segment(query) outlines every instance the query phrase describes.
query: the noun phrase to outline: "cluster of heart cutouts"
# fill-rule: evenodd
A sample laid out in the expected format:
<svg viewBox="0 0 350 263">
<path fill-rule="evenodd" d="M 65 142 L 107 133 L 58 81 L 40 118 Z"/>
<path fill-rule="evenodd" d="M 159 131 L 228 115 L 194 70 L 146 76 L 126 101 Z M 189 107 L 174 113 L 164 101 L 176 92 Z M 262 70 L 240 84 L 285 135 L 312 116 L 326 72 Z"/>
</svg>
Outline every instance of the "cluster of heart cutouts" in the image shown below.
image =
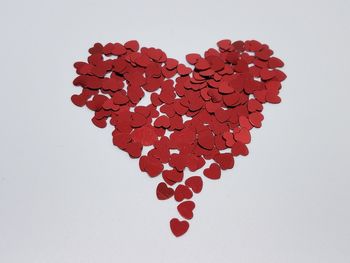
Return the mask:
<svg viewBox="0 0 350 263">
<path fill-rule="evenodd" d="M 210 48 L 202 55 L 195 53 L 186 55 L 187 65 L 167 56 L 161 49 L 140 47 L 138 42 L 134 40 L 124 43 L 109 43 L 105 45 L 97 43 L 90 49 L 87 62 L 76 62 L 74 66 L 78 75 L 73 82 L 75 86 L 81 87 L 80 93 L 72 96 L 72 102 L 79 107 L 85 106 L 94 112 L 91 123 L 100 128 L 104 128 L 109 122 L 114 128 L 112 135 L 114 145 L 128 153 L 131 158 L 139 158 L 139 168 L 151 177 L 161 176 L 162 180 L 156 188 L 156 195 L 159 200 L 176 199 L 179 216 L 170 220 L 170 229 L 175 236 L 181 236 L 189 230 L 189 222 L 193 217 L 195 203 L 191 200 L 194 194 L 198 194 L 202 191 L 203 179 L 218 180 L 221 176 L 222 170 L 232 169 L 236 156 L 246 156 L 248 152 L 247 144 L 251 141 L 251 129 L 261 127 L 264 117 L 262 113 L 264 103 L 278 104 L 281 100 L 279 94 L 282 81 L 287 77 L 279 68 L 283 66 L 283 62 L 273 55 L 273 51 L 266 45 L 254 40 L 233 42 L 226 39 L 218 42 L 216 48 Z M 145 105 L 144 100 L 145 95 L 150 99 L 149 105 Z"/>
</svg>

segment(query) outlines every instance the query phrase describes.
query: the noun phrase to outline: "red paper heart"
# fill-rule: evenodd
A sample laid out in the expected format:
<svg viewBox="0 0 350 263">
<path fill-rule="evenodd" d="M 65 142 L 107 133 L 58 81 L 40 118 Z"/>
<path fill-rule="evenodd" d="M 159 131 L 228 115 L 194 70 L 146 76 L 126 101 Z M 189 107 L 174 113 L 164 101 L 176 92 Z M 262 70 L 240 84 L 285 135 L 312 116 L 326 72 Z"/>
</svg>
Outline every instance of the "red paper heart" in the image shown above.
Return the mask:
<svg viewBox="0 0 350 263">
<path fill-rule="evenodd" d="M 72 84 L 82 87 L 82 92 L 71 97 L 72 102 L 79 107 L 86 106 L 95 113 L 91 123 L 100 128 L 105 128 L 109 122 L 114 128 L 113 135 L 113 144 L 129 154 L 130 158 L 139 158 L 139 168 L 151 177 L 162 175 L 163 182 L 158 184 L 156 192 L 158 199 L 165 200 L 174 196 L 175 200 L 181 202 L 185 199 L 191 199 L 194 193 L 200 193 L 203 186 L 202 177 L 188 175 L 201 169 L 207 161 L 211 163 L 203 172 L 204 176 L 211 179 L 220 179 L 222 170 L 232 169 L 235 164 L 234 157 L 247 155 L 249 151 L 247 147 L 251 140 L 251 129 L 262 127 L 264 102 L 275 104 L 281 101 L 279 94 L 282 81 L 287 77 L 279 68 L 285 64 L 279 59 L 272 56 L 273 52 L 267 45 L 254 40 L 230 42 L 227 38 L 217 43 L 218 49 L 210 48 L 203 55 L 192 53 L 186 55 L 186 60 L 192 67 L 179 63 L 177 59 L 169 58 L 161 49 L 141 47 L 136 40 L 127 41 L 124 45 L 120 43 L 96 44 L 88 50 L 90 54 L 86 62 L 76 62 L 74 66 L 78 75 Z M 178 237 L 187 231 L 189 226 L 188 222 L 172 219 L 170 223 L 172 232 Z M 179 205 L 179 213 L 186 218 L 191 218 L 191 213 L 185 213 L 191 201 L 185 201 Z M 150 105 L 145 105 L 141 100 L 145 95 L 149 95 Z M 167 165 L 171 167 L 164 170 Z"/>
<path fill-rule="evenodd" d="M 178 237 L 186 233 L 189 228 L 189 223 L 186 221 L 181 221 L 176 218 L 172 218 L 170 222 L 170 226 L 171 230 L 176 237 Z"/>
<path fill-rule="evenodd" d="M 166 185 L 166 183 L 162 182 L 158 184 L 156 191 L 157 196 L 159 200 L 165 200 L 171 198 L 174 194 L 174 190 Z"/>
<path fill-rule="evenodd" d="M 177 207 L 179 214 L 186 219 L 191 220 L 193 216 L 193 210 L 195 207 L 195 203 L 192 201 L 186 201 L 181 203 L 180 203 Z"/>
<path fill-rule="evenodd" d="M 204 175 L 210 179 L 219 179 L 221 177 L 221 173 L 220 166 L 218 164 L 214 163 L 212 163 L 209 168 L 205 169 L 203 173 L 204 173 Z"/>
</svg>

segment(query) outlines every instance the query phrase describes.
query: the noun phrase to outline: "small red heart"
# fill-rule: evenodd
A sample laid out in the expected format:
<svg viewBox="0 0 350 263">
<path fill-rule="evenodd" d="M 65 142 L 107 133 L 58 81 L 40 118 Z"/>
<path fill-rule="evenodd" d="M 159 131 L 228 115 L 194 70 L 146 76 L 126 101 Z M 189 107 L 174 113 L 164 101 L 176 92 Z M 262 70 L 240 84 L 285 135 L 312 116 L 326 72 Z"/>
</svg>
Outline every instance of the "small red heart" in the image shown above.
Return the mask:
<svg viewBox="0 0 350 263">
<path fill-rule="evenodd" d="M 148 173 L 150 177 L 154 177 L 159 175 L 163 170 L 163 165 L 160 161 L 160 160 L 154 157 L 150 156 L 142 156 L 139 160 L 140 167 L 141 171 L 144 171 Z"/>
<path fill-rule="evenodd" d="M 87 98 L 85 96 L 81 95 L 73 95 L 71 96 L 71 100 L 76 106 L 81 107 L 82 107 L 86 104 Z"/>
<path fill-rule="evenodd" d="M 204 175 L 210 179 L 214 179 L 215 180 L 220 178 L 221 177 L 221 173 L 220 166 L 218 164 L 214 163 L 212 163 L 209 168 L 205 169 L 203 173 L 204 173 Z"/>
<path fill-rule="evenodd" d="M 172 218 L 170 222 L 170 227 L 173 234 L 177 237 L 178 237 L 184 234 L 188 231 L 189 227 L 189 223 L 186 221 L 181 221 L 176 218 Z"/>
<path fill-rule="evenodd" d="M 250 99 L 247 104 L 248 111 L 252 112 L 261 111 L 263 110 L 263 106 L 262 105 L 258 100 L 254 99 Z"/>
<path fill-rule="evenodd" d="M 183 64 L 179 64 L 177 67 L 177 72 L 181 75 L 183 76 L 186 75 L 190 74 L 192 71 L 192 69 L 188 67 L 187 67 Z"/>
<path fill-rule="evenodd" d="M 170 121 L 168 117 L 166 116 L 161 116 L 157 118 L 154 123 L 154 126 L 158 128 L 162 127 L 163 128 L 168 128 L 170 125 Z"/>
<path fill-rule="evenodd" d="M 138 142 L 133 142 L 131 143 L 130 143 L 126 146 L 125 150 L 128 152 L 130 157 L 133 158 L 139 158 L 141 156 L 142 148 L 142 144 Z"/>
<path fill-rule="evenodd" d="M 240 116 L 239 119 L 240 126 L 247 129 L 247 130 L 251 130 L 253 127 L 253 126 L 249 120 L 246 116 Z"/>
<path fill-rule="evenodd" d="M 236 90 L 227 82 L 220 82 L 220 84 L 218 88 L 220 93 L 226 94 L 230 94 L 234 92 Z"/>
<path fill-rule="evenodd" d="M 127 41 L 124 45 L 125 48 L 131 50 L 135 52 L 138 51 L 139 47 L 139 45 L 138 41 L 134 40 L 129 40 L 131 41 Z"/>
<path fill-rule="evenodd" d="M 193 176 L 189 178 L 185 181 L 185 183 L 186 185 L 191 188 L 193 192 L 198 194 L 199 193 L 202 191 L 203 185 L 203 181 L 201 177 L 199 176 Z"/>
<path fill-rule="evenodd" d="M 91 119 L 94 125 L 99 128 L 105 128 L 107 125 L 107 123 L 105 119 L 98 119 L 94 117 Z"/>
<path fill-rule="evenodd" d="M 283 67 L 284 65 L 283 60 L 282 62 L 279 58 L 273 57 L 271 57 L 268 62 L 269 67 L 272 68 Z"/>
<path fill-rule="evenodd" d="M 196 69 L 200 71 L 202 70 L 206 70 L 206 69 L 210 68 L 210 64 L 209 63 L 206 59 L 200 58 L 199 58 L 195 64 Z"/>
<path fill-rule="evenodd" d="M 251 140 L 251 136 L 249 130 L 245 128 L 241 127 L 243 128 L 235 128 L 234 131 L 234 136 L 235 140 L 244 144 L 249 144 Z"/>
<path fill-rule="evenodd" d="M 230 132 L 225 132 L 224 134 L 223 132 L 223 137 L 225 141 L 226 146 L 228 147 L 232 147 L 234 145 L 235 141 L 233 137 L 233 134 Z"/>
<path fill-rule="evenodd" d="M 191 54 L 186 55 L 186 59 L 189 64 L 194 65 L 198 62 L 197 61 L 202 57 L 200 55 L 195 53 L 191 53 Z"/>
<path fill-rule="evenodd" d="M 240 156 L 238 155 L 244 156 L 248 155 L 249 151 L 246 145 L 240 142 L 235 142 L 232 146 L 231 151 L 234 157 L 235 156 Z"/>
<path fill-rule="evenodd" d="M 262 126 L 262 122 L 264 118 L 264 116 L 259 112 L 254 112 L 249 115 L 249 120 L 252 125 L 257 128 L 260 128 Z"/>
<path fill-rule="evenodd" d="M 193 210 L 195 207 L 195 203 L 192 201 L 187 201 L 180 203 L 177 207 L 178 211 L 182 217 L 189 220 L 193 218 Z"/>
<path fill-rule="evenodd" d="M 263 68 L 260 73 L 262 79 L 264 80 L 268 80 L 273 78 L 274 76 L 275 78 L 276 72 L 275 70 L 270 70 L 266 68 Z"/>
<path fill-rule="evenodd" d="M 231 40 L 227 39 L 223 39 L 225 40 L 221 40 L 217 42 L 218 47 L 223 50 L 227 51 L 228 50 L 232 47 L 231 44 Z"/>
<path fill-rule="evenodd" d="M 278 92 L 268 92 L 266 93 L 266 97 L 265 97 L 267 102 L 274 104 L 277 104 L 281 102 L 281 98 L 278 96 Z"/>
<path fill-rule="evenodd" d="M 166 185 L 164 182 L 162 182 L 158 184 L 156 191 L 157 196 L 159 200 L 165 200 L 171 198 L 174 194 L 174 190 Z"/>
</svg>

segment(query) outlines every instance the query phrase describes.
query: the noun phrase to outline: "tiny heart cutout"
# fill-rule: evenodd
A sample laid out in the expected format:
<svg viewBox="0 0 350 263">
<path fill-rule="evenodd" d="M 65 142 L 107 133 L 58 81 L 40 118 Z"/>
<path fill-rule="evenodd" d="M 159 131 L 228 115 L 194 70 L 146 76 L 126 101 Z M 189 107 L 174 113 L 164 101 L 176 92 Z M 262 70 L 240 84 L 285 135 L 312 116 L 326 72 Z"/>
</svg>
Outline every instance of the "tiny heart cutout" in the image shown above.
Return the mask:
<svg viewBox="0 0 350 263">
<path fill-rule="evenodd" d="M 190 220 L 191 219 L 193 218 L 193 210 L 195 207 L 195 203 L 192 201 L 187 201 L 180 203 L 177 207 L 177 209 L 180 215 L 186 219 Z"/>
<path fill-rule="evenodd" d="M 279 69 L 284 66 L 283 61 L 276 57 L 268 45 L 255 40 L 237 41 L 224 39 L 217 42 L 217 47 L 206 50 L 203 55 L 198 53 L 190 53 L 186 55 L 187 66 L 173 58 L 169 58 L 163 50 L 152 47 L 141 47 L 136 39 L 123 43 L 96 43 L 88 50 L 89 54 L 87 61 L 79 61 L 74 64 L 77 75 L 72 84 L 81 90 L 70 98 L 72 103 L 79 107 L 86 107 L 94 112 L 91 121 L 97 128 L 105 128 L 109 124 L 113 127 L 112 138 L 113 145 L 126 152 L 131 158 L 138 159 L 140 170 L 148 174 L 151 178 L 160 176 L 161 181 L 156 188 L 156 195 L 159 200 L 174 198 L 179 203 L 178 208 L 179 214 L 186 219 L 192 219 L 195 205 L 193 201 L 183 201 L 202 191 L 203 185 L 202 176 L 212 179 L 220 179 L 221 171 L 232 169 L 235 164 L 235 157 L 248 155 L 249 151 L 247 146 L 251 141 L 251 130 L 261 127 L 264 119 L 263 111 L 265 103 L 276 104 L 281 102 L 280 91 L 286 75 Z M 171 230 L 175 236 L 180 236 L 188 230 L 190 223 L 173 218 L 170 222 Z M 207 162 L 212 164 L 198 176 L 198 170 L 205 166 Z"/>
<path fill-rule="evenodd" d="M 180 220 L 176 218 L 172 218 L 170 222 L 170 227 L 173 234 L 177 237 L 178 237 L 184 234 L 188 231 L 189 227 L 189 223 L 186 221 L 180 221 Z"/>
<path fill-rule="evenodd" d="M 221 170 L 219 165 L 215 163 L 212 163 L 209 168 L 205 169 L 203 173 L 204 173 L 204 175 L 210 179 L 211 179 L 215 180 L 220 178 L 221 176 Z"/>
<path fill-rule="evenodd" d="M 162 182 L 158 184 L 156 191 L 157 196 L 159 200 L 165 200 L 171 198 L 174 194 L 174 190 L 166 185 L 164 182 Z"/>
</svg>

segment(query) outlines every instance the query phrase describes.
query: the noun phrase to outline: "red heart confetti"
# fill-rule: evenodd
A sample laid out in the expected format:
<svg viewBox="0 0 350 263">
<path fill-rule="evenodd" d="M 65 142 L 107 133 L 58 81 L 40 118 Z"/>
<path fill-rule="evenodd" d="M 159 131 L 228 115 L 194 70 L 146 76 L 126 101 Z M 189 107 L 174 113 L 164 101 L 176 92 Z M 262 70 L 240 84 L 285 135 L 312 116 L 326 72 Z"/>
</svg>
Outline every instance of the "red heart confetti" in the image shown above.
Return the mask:
<svg viewBox="0 0 350 263">
<path fill-rule="evenodd" d="M 186 219 L 191 220 L 193 216 L 193 210 L 195 207 L 195 203 L 192 201 L 185 201 L 181 203 L 180 203 L 177 207 L 179 214 Z"/>
<path fill-rule="evenodd" d="M 171 230 L 176 237 L 178 237 L 186 233 L 189 228 L 189 223 L 186 221 L 180 221 L 179 219 L 175 218 L 174 218 L 170 220 L 170 226 Z"/>
<path fill-rule="evenodd" d="M 203 184 L 202 175 L 190 175 L 194 172 L 198 174 L 203 167 L 203 176 L 210 179 L 220 179 L 222 170 L 232 169 L 235 164 L 235 157 L 249 155 L 247 144 L 251 142 L 251 129 L 261 127 L 264 119 L 262 112 L 264 103 L 276 104 L 281 102 L 279 95 L 282 81 L 287 77 L 280 69 L 285 64 L 278 58 L 273 56 L 273 51 L 266 45 L 255 40 L 235 41 L 225 39 L 217 42 L 218 49 L 210 48 L 203 55 L 192 53 L 186 55 L 186 60 L 192 67 L 179 63 L 177 59 L 169 58 L 161 49 L 141 47 L 135 39 L 124 44 L 118 43 L 96 44 L 88 50 L 90 54 L 86 62 L 76 62 L 74 66 L 78 75 L 73 81 L 74 85 L 82 88 L 81 92 L 71 97 L 72 102 L 79 107 L 85 106 L 94 112 L 91 123 L 100 128 L 105 128 L 109 122 L 114 128 L 112 135 L 114 145 L 128 153 L 131 158 L 138 158 L 140 170 L 147 173 L 151 177 L 162 175 L 163 182 L 158 183 L 156 195 L 159 200 L 165 200 L 173 197 L 178 203 L 177 210 L 184 219 L 192 220 L 195 203 L 191 200 L 194 194 L 202 192 Z M 189 230 L 189 222 L 173 218 L 170 222 L 171 231 L 177 238 Z M 140 104 L 141 99 L 146 95 L 150 97 L 150 104 L 145 106 Z"/>
<path fill-rule="evenodd" d="M 203 171 L 203 173 L 207 178 L 212 179 L 219 179 L 221 176 L 221 171 L 220 166 L 216 163 L 212 163 L 208 168 Z"/>
<path fill-rule="evenodd" d="M 158 184 L 156 191 L 157 196 L 159 200 L 165 200 L 171 198 L 174 194 L 174 190 L 172 188 L 168 187 L 166 183 L 162 182 Z"/>
</svg>

